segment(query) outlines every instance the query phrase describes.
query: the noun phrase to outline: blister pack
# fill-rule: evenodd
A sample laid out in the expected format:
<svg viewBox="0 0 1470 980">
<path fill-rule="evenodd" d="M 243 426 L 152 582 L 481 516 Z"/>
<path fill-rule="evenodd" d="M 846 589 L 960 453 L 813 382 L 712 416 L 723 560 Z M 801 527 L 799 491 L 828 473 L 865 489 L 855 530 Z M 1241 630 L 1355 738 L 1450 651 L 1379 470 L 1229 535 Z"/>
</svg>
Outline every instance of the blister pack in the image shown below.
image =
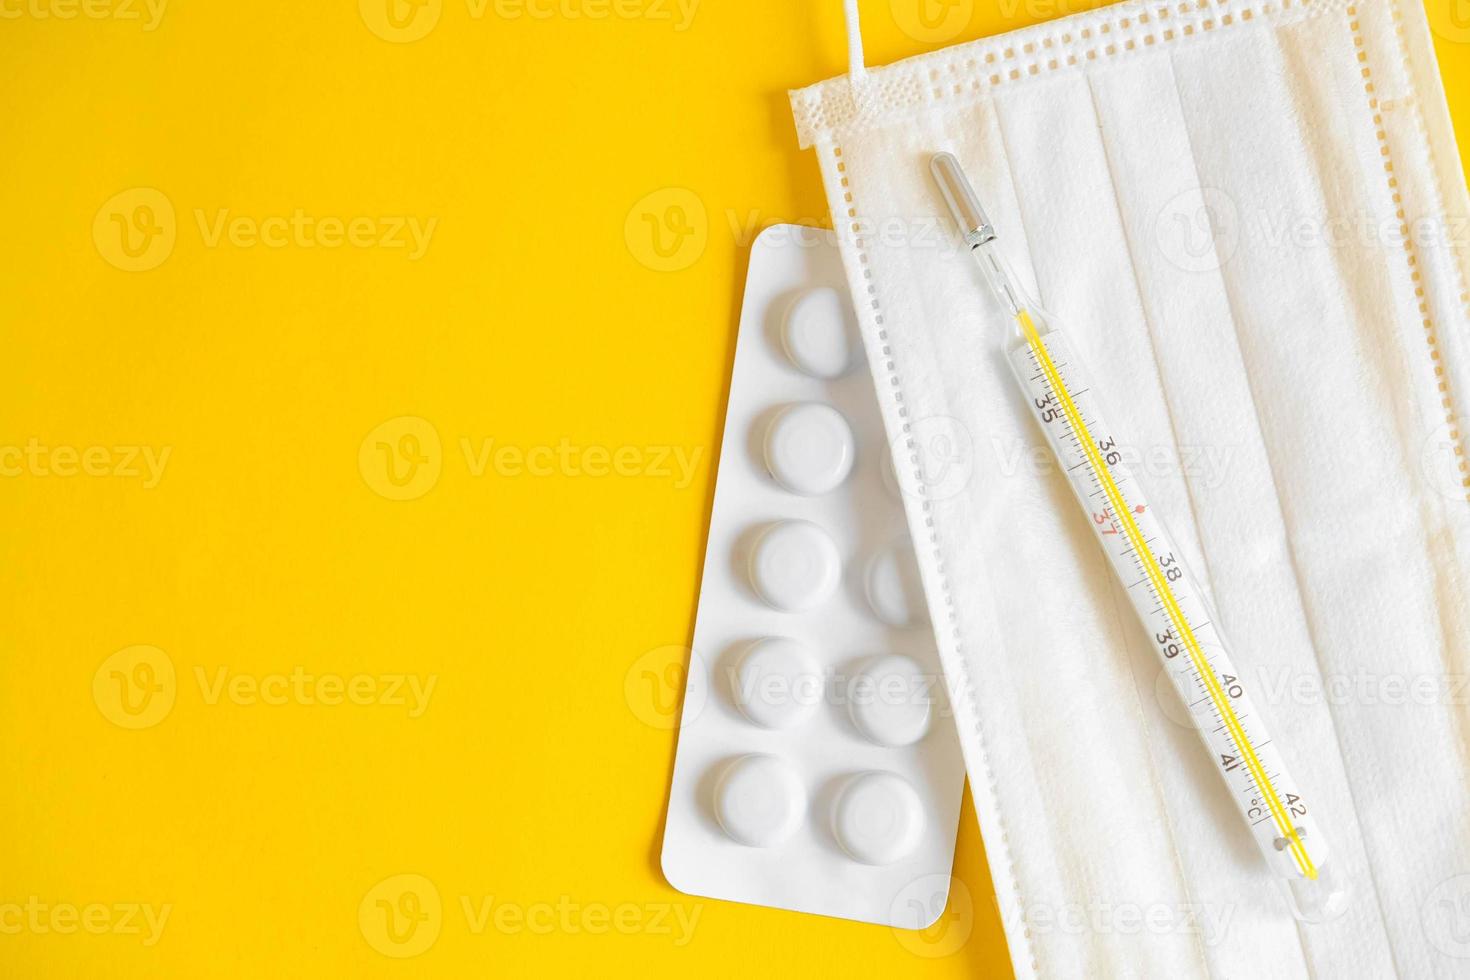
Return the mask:
<svg viewBox="0 0 1470 980">
<path fill-rule="evenodd" d="M 663 846 L 662 867 L 670 883 L 685 893 L 909 928 L 925 928 L 941 915 L 946 900 L 965 773 L 892 466 L 870 374 L 866 369 L 837 249 L 819 229 L 780 224 L 764 230 L 751 251 Z"/>
</svg>

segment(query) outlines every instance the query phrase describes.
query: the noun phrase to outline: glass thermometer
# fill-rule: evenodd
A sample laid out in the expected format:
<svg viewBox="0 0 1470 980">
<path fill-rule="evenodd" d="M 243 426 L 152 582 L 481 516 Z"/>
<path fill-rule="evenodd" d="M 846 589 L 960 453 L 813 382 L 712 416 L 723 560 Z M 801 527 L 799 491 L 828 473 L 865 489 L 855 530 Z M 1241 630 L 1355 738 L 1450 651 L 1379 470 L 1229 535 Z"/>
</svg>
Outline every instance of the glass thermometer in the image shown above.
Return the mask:
<svg viewBox="0 0 1470 980">
<path fill-rule="evenodd" d="M 1349 891 L 1329 860 L 1330 852 L 1311 807 L 1287 769 L 1261 714 L 1254 707 L 1205 596 L 1133 474 L 1123 462 L 1120 438 L 1100 414 L 1095 389 L 1066 336 L 1020 287 L 994 246 L 996 235 L 955 156 L 942 152 L 931 159 L 932 173 L 990 287 L 1012 321 L 1004 354 L 1035 418 L 1174 685 L 1186 705 L 1209 754 L 1273 873 L 1284 883 L 1293 913 L 1307 923 L 1333 918 L 1346 906 Z"/>
</svg>

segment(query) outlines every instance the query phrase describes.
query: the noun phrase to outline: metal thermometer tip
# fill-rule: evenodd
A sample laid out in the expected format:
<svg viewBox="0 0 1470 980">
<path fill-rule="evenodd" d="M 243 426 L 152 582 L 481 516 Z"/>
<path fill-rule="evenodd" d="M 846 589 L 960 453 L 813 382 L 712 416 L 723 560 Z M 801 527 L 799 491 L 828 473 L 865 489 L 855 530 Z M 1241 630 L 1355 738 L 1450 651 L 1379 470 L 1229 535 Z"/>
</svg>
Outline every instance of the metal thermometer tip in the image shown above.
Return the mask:
<svg viewBox="0 0 1470 980">
<path fill-rule="evenodd" d="M 957 158 L 952 153 L 940 152 L 931 158 L 931 171 L 963 235 L 965 243 L 972 248 L 989 243 L 996 238 L 996 234 Z"/>
</svg>

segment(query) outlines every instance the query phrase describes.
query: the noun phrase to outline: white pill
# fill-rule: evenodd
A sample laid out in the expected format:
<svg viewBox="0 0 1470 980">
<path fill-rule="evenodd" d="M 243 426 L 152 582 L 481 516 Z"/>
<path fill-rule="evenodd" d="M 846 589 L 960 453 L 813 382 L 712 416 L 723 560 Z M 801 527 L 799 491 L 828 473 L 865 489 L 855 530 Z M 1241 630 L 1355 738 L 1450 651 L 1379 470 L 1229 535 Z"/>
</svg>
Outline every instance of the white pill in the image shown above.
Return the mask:
<svg viewBox="0 0 1470 980">
<path fill-rule="evenodd" d="M 852 470 L 855 454 L 855 438 L 847 421 L 840 412 L 828 405 L 813 403 L 799 403 L 785 407 L 772 420 L 765 436 L 764 451 L 767 468 L 776 481 L 791 492 L 807 496 L 816 496 L 832 491 L 844 482 Z"/>
<path fill-rule="evenodd" d="M 929 621 L 916 559 L 911 545 L 905 540 L 879 551 L 870 559 L 865 576 L 865 590 L 871 608 L 881 621 L 891 626 L 902 628 L 911 628 L 926 625 Z"/>
<path fill-rule="evenodd" d="M 819 287 L 800 293 L 787 309 L 782 332 L 783 346 L 788 357 L 799 370 L 815 378 L 834 379 L 847 373 L 855 361 L 857 329 L 852 307 L 845 295 L 830 287 Z"/>
<path fill-rule="evenodd" d="M 715 812 L 720 825 L 733 840 L 752 847 L 770 847 L 786 839 L 801 824 L 806 808 L 806 795 L 800 779 L 790 764 L 775 756 L 752 754 L 737 759 L 727 765 L 714 790 Z"/>
<path fill-rule="evenodd" d="M 912 659 L 898 655 L 884 655 L 868 661 L 850 683 L 848 692 L 849 714 L 856 728 L 868 739 L 878 745 L 893 747 L 910 745 L 922 738 L 928 731 L 937 682 L 937 678 Z"/>
<path fill-rule="evenodd" d="M 906 780 L 892 772 L 870 771 L 853 777 L 844 785 L 835 802 L 833 817 L 833 833 L 840 845 L 855 860 L 865 864 L 879 866 L 892 864 L 911 854 L 923 836 L 924 822 L 923 806 L 916 792 Z"/>
<path fill-rule="evenodd" d="M 749 561 L 749 574 L 752 586 L 762 599 L 778 610 L 796 612 L 811 609 L 830 596 L 837 586 L 840 575 L 840 558 L 836 544 L 825 530 L 807 521 L 791 520 L 773 524 L 763 532 L 755 543 Z"/>
<path fill-rule="evenodd" d="M 822 700 L 824 679 L 815 659 L 808 649 L 796 640 L 780 637 L 768 637 L 753 642 L 742 657 L 732 680 L 735 688 L 732 693 L 738 707 L 747 718 L 756 724 L 771 729 L 792 728 L 810 717 Z"/>
</svg>

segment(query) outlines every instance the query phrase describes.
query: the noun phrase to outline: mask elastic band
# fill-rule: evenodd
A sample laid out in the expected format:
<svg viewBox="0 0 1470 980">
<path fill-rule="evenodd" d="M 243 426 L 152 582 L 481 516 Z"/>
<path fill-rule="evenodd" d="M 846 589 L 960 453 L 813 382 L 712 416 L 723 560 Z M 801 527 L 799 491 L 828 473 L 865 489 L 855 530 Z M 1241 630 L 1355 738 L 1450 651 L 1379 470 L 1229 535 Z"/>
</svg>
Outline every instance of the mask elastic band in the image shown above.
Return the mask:
<svg viewBox="0 0 1470 980">
<path fill-rule="evenodd" d="M 866 70 L 858 7 L 858 0 L 844 0 L 846 27 L 848 38 L 849 60 L 850 67 L 849 74 L 851 82 L 855 85 L 866 78 Z"/>
</svg>

